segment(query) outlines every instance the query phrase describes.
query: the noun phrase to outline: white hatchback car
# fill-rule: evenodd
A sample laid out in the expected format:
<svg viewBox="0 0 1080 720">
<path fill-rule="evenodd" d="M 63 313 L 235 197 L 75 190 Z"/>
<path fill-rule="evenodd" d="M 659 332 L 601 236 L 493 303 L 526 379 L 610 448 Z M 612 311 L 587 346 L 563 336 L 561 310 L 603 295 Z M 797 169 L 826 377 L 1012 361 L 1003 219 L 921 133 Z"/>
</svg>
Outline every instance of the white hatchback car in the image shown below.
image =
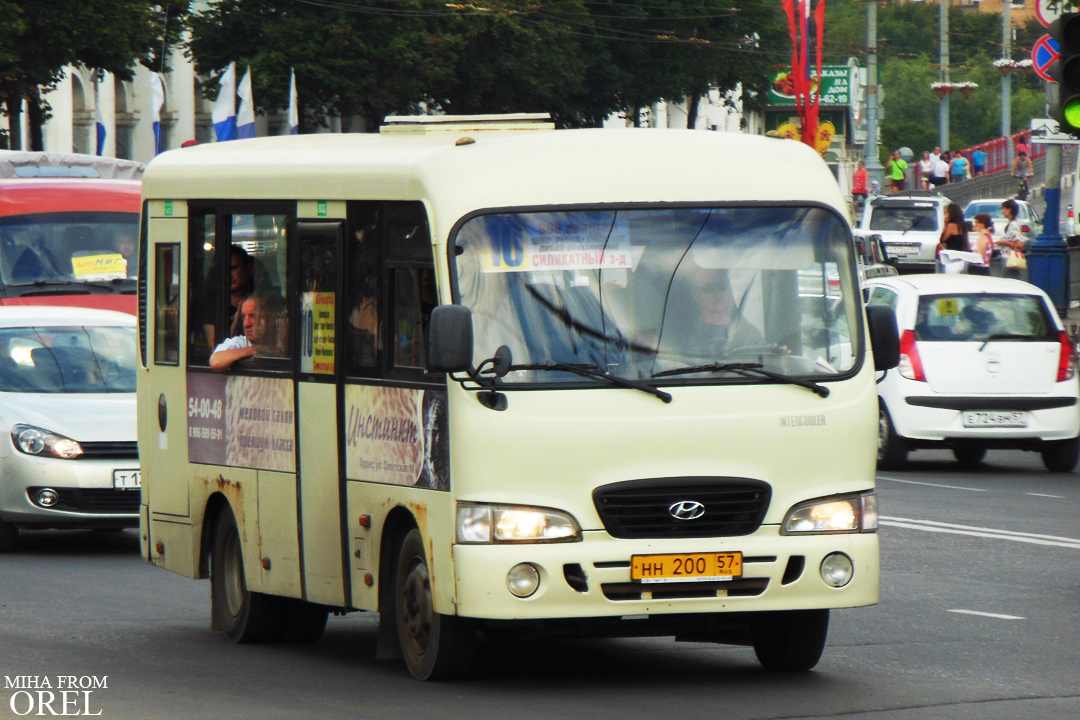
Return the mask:
<svg viewBox="0 0 1080 720">
<path fill-rule="evenodd" d="M 898 368 L 886 372 L 878 383 L 879 409 L 878 466 L 885 469 L 903 465 L 909 451 L 927 448 L 949 448 L 961 463 L 979 463 L 988 449 L 1020 449 L 1039 452 L 1048 471 L 1071 472 L 1080 457 L 1080 381 L 1077 377 L 1077 354 L 1050 300 L 1041 289 L 1021 281 L 987 276 L 927 274 L 869 280 L 864 287 L 870 305 L 892 306 L 897 316 L 901 358 Z"/>
<path fill-rule="evenodd" d="M 0 308 L 0 539 L 0 552 L 14 547 L 19 529 L 60 528 L 120 529 L 138 527 L 141 479 L 137 446 L 135 377 L 136 321 L 130 314 L 85 308 L 21 306 Z"/>
</svg>

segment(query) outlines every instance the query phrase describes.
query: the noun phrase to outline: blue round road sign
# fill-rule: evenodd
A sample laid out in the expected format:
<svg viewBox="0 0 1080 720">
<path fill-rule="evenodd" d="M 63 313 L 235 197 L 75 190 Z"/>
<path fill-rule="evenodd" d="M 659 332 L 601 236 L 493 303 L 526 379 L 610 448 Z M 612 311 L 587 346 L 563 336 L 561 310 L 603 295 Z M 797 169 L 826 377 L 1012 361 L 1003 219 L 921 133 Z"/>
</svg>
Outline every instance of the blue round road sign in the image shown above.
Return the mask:
<svg viewBox="0 0 1080 720">
<path fill-rule="evenodd" d="M 1058 44 L 1051 36 L 1047 34 L 1038 39 L 1033 47 L 1032 54 L 1033 67 L 1037 74 L 1045 80 L 1049 82 L 1057 82 L 1048 73 L 1049 66 L 1059 59 L 1059 48 Z"/>
</svg>

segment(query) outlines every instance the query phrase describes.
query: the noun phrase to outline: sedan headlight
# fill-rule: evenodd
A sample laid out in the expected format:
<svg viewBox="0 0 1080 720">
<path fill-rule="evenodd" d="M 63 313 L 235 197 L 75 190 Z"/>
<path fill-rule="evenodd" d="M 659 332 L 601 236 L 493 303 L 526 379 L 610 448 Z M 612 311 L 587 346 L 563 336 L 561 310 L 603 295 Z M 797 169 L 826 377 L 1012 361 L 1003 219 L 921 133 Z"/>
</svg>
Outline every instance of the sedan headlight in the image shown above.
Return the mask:
<svg viewBox="0 0 1080 720">
<path fill-rule="evenodd" d="M 53 457 L 63 459 L 74 459 L 83 454 L 83 450 L 77 441 L 42 429 L 27 425 L 18 424 L 12 427 L 11 434 L 14 447 L 25 454 L 46 457 Z"/>
<path fill-rule="evenodd" d="M 793 507 L 786 516 L 781 529 L 781 534 L 841 533 L 876 532 L 878 527 L 878 517 L 875 492 L 871 491 L 858 494 L 815 499 L 801 503 Z"/>
<path fill-rule="evenodd" d="M 571 514 L 548 508 L 459 503 L 457 507 L 456 528 L 457 542 L 472 544 L 515 543 L 577 542 L 581 540 L 581 529 Z"/>
</svg>

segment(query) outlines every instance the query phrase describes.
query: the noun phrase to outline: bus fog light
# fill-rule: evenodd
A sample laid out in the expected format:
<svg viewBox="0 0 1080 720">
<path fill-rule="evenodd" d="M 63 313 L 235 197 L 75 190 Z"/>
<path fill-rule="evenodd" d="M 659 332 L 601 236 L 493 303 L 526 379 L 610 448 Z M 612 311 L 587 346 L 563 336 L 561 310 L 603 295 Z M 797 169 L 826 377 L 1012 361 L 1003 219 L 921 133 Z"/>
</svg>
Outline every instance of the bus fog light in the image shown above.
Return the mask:
<svg viewBox="0 0 1080 720">
<path fill-rule="evenodd" d="M 57 492 L 50 488 L 43 488 L 37 492 L 35 499 L 36 504 L 46 508 L 55 506 L 59 500 L 59 496 Z"/>
<path fill-rule="evenodd" d="M 838 588 L 843 587 L 849 583 L 853 575 L 853 563 L 850 557 L 843 553 L 837 552 L 826 556 L 820 566 L 820 573 L 824 582 L 831 587 Z"/>
<path fill-rule="evenodd" d="M 530 563 L 522 563 L 511 568 L 507 575 L 506 585 L 509 591 L 518 598 L 526 598 L 534 594 L 539 587 L 540 577 L 538 569 Z"/>
</svg>

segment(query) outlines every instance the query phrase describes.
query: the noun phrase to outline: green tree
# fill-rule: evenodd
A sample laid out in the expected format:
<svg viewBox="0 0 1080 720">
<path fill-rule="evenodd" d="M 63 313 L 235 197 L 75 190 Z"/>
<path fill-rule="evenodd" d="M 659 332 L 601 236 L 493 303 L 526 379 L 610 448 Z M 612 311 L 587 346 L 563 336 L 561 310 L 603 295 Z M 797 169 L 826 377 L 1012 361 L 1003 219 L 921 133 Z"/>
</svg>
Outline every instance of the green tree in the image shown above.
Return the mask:
<svg viewBox="0 0 1080 720">
<path fill-rule="evenodd" d="M 765 0 L 753 0 L 744 8 L 729 0 L 593 0 L 490 0 L 455 4 L 425 0 L 354 0 L 350 2 L 299 3 L 294 0 L 221 0 L 191 20 L 190 49 L 199 73 L 215 76 L 231 62 L 252 67 L 255 98 L 260 111 L 285 107 L 289 67 L 295 68 L 304 122 L 324 122 L 327 117 L 361 115 L 371 129 L 389 112 L 414 112 L 420 102 L 452 114 L 549 111 L 560 126 L 596 125 L 615 109 L 644 107 L 664 98 L 675 100 L 700 95 L 708 86 L 763 88 L 770 63 L 763 62 L 762 39 L 779 32 L 774 10 Z M 217 92 L 216 82 L 205 86 L 208 96 Z"/>
<path fill-rule="evenodd" d="M 255 104 L 260 111 L 287 107 L 290 68 L 295 70 L 303 128 L 325 123 L 328 117 L 362 116 L 370 127 L 376 126 L 386 114 L 414 112 L 417 103 L 431 100 L 431 90 L 451 83 L 452 61 L 464 41 L 456 31 L 454 13 L 425 11 L 425 4 L 411 0 L 361 3 L 332 7 L 281 0 L 222 0 L 190 20 L 192 36 L 189 46 L 198 73 L 216 76 L 235 60 L 241 74 L 245 65 L 251 68 Z M 217 93 L 216 81 L 205 86 L 208 97 Z"/>
<path fill-rule="evenodd" d="M 878 57 L 884 100 L 885 117 L 881 124 L 883 162 L 889 150 L 906 145 L 918 154 L 939 144 L 939 100 L 929 85 L 942 79 L 939 62 L 940 9 L 937 4 L 888 2 L 878 7 Z M 971 81 L 979 86 L 967 99 L 954 90 L 949 101 L 950 148 L 963 148 L 1001 137 L 1001 74 L 992 64 L 1001 56 L 1001 15 L 952 6 L 949 15 L 950 77 L 951 82 Z M 866 9 L 864 3 L 834 3 L 827 7 L 825 47 L 831 63 L 853 56 L 866 60 Z M 1027 128 L 1030 117 L 1041 115 L 1045 84 L 1035 74 L 1013 73 L 1011 80 L 1011 132 Z M 1011 49 L 1014 60 L 1028 56 L 1035 39 L 1046 31 L 1034 20 L 1019 31 Z"/>
<path fill-rule="evenodd" d="M 138 62 L 153 70 L 161 70 L 164 62 L 163 51 L 178 39 L 186 21 L 188 1 L 134 0 L 0 0 L 0 101 L 12 127 L 20 125 L 22 100 L 27 100 L 32 150 L 42 150 L 41 128 L 50 110 L 42 95 L 62 79 L 65 66 L 80 64 L 86 67 L 105 70 L 125 80 L 133 78 L 133 66 Z M 19 146 L 19 133 L 10 137 L 11 146 Z"/>
</svg>

